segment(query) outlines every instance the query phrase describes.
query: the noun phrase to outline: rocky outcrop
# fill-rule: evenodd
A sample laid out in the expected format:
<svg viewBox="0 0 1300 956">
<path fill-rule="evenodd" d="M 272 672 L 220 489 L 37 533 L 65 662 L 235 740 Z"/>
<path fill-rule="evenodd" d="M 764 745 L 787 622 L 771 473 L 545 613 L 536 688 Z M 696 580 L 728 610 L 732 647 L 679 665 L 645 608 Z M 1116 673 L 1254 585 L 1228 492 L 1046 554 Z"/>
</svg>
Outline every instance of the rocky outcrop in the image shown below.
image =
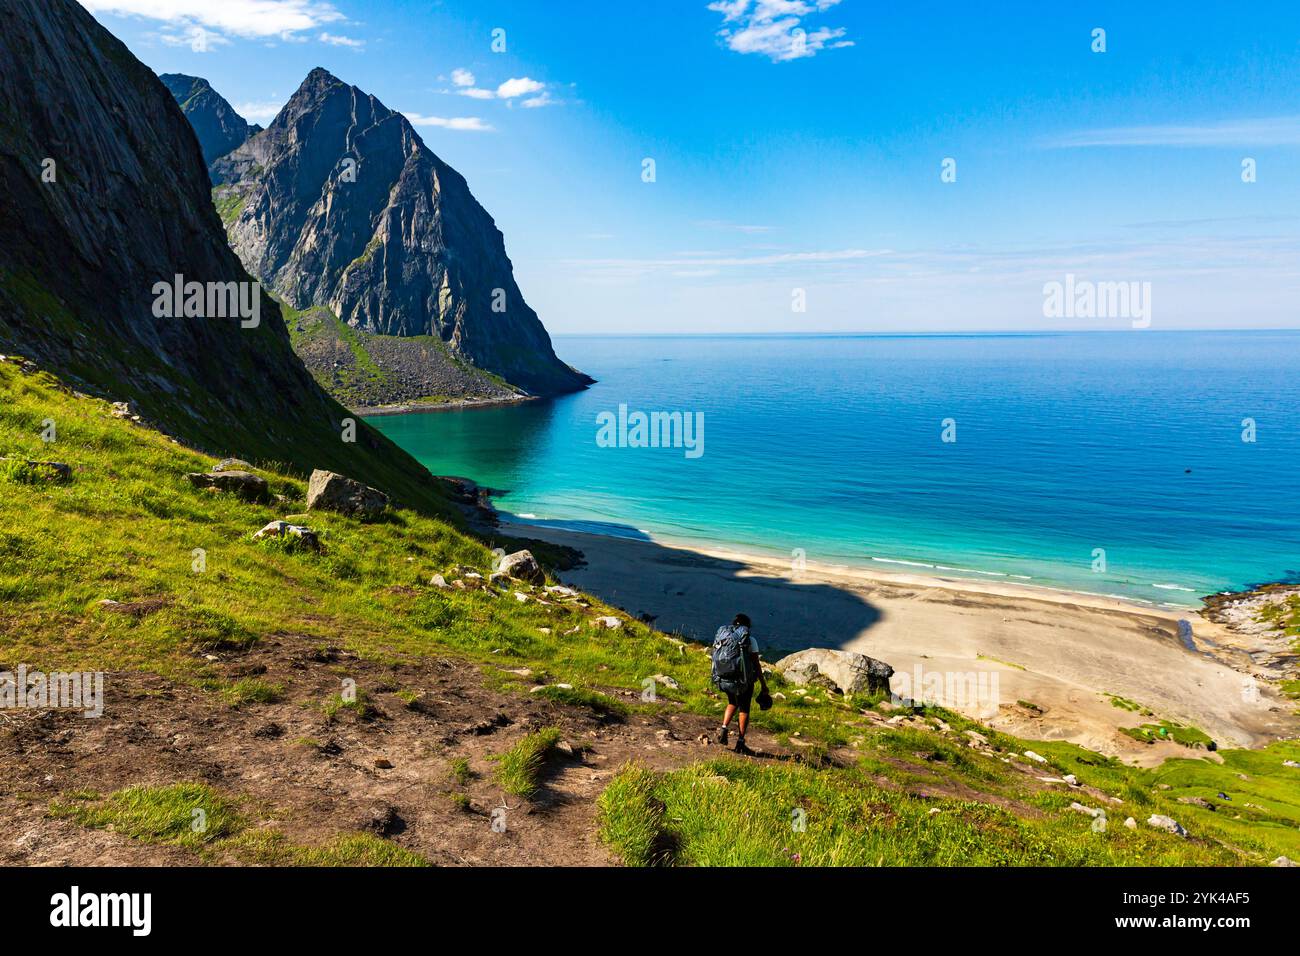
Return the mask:
<svg viewBox="0 0 1300 956">
<path fill-rule="evenodd" d="M 159 79 L 173 96 L 192 127 L 201 147 L 204 163 L 210 165 L 213 161 L 240 146 L 253 135 L 261 130 L 260 126 L 248 124 L 229 103 L 212 88 L 206 79 L 180 74 L 160 74 Z"/>
<path fill-rule="evenodd" d="M 0 353 L 19 353 L 77 389 L 114 401 L 198 449 L 343 471 L 436 511 L 438 494 L 428 471 L 362 422 L 356 422 L 356 442 L 339 441 L 346 413 L 309 375 L 293 352 L 277 304 L 258 289 L 229 246 L 211 201 L 211 185 L 197 141 L 174 99 L 161 82 L 75 0 L 6 0 L 0 4 L 0 326 Z M 239 317 L 185 317 L 159 305 L 158 283 L 171 283 L 178 274 L 187 282 L 240 284 L 261 309 L 258 324 L 245 326 Z"/>
<path fill-rule="evenodd" d="M 262 500 L 267 496 L 268 484 L 264 478 L 246 471 L 238 470 L 224 470 L 201 473 L 190 473 L 186 475 L 191 484 L 200 489 L 231 493 L 250 501 Z"/>
<path fill-rule="evenodd" d="M 799 685 L 827 682 L 842 694 L 889 693 L 889 679 L 895 671 L 889 664 L 856 652 L 819 648 L 809 648 L 787 656 L 774 664 L 774 668 L 788 680 Z"/>
<path fill-rule="evenodd" d="M 307 497 L 308 510 L 328 510 L 348 515 L 366 518 L 378 516 L 388 506 L 388 497 L 381 492 L 362 483 L 334 473 L 317 469 L 310 476 Z"/>
<path fill-rule="evenodd" d="M 538 584 L 544 583 L 544 572 L 530 551 L 522 550 L 502 557 L 499 564 L 498 571 L 512 578 Z"/>
<path fill-rule="evenodd" d="M 516 285 L 502 235 L 485 209 L 474 199 L 464 178 L 429 149 L 405 117 L 322 69 L 313 70 L 269 127 L 211 166 L 217 206 L 233 211 L 228 226 L 229 241 L 245 265 L 296 309 L 323 306 L 347 325 L 366 332 L 403 337 L 432 336 L 446 344 L 452 354 L 535 395 L 563 393 L 585 387 L 592 380 L 557 359 L 547 333 Z"/>
</svg>

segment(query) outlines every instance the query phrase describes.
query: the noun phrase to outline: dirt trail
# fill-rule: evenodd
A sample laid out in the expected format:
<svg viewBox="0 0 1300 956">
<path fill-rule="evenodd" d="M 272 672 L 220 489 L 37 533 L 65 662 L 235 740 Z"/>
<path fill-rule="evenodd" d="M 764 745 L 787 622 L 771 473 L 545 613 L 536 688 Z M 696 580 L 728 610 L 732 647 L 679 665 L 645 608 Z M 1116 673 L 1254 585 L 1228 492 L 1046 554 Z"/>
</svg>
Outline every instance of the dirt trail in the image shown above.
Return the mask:
<svg viewBox="0 0 1300 956">
<path fill-rule="evenodd" d="M 145 673 L 106 674 L 104 715 L 93 720 L 65 711 L 0 711 L 0 862 L 6 865 L 193 864 L 203 860 L 187 849 L 142 843 L 109 831 L 83 829 L 70 821 L 47 816 L 51 800 L 84 789 L 103 795 L 125 787 L 196 781 L 236 799 L 253 827 L 274 827 L 298 844 L 317 845 L 342 832 L 370 831 L 443 865 L 600 865 L 614 862 L 596 838 L 595 801 L 617 768 L 632 758 L 654 768 L 672 768 L 721 754 L 724 748 L 698 741 L 716 722 L 665 702 L 656 714 L 604 719 L 588 710 L 490 689 L 477 665 L 432 657 L 393 665 L 377 664 L 296 636 L 269 637 L 248 653 L 228 654 L 212 664 L 230 680 L 248 677 L 286 687 L 284 700 L 232 707 L 217 694 Z M 549 759 L 541 791 L 530 800 L 505 795 L 494 780 L 492 759 L 529 733 L 546 726 L 559 726 L 576 754 Z M 329 718 L 321 705 L 339 692 L 344 678 L 351 678 L 376 713 L 364 717 L 345 707 Z M 749 744 L 767 759 L 791 759 L 773 740 L 754 731 Z M 463 786 L 454 781 L 448 762 L 465 758 L 475 775 Z M 504 832 L 492 829 L 492 812 L 506 806 Z M 455 804 L 455 792 L 470 797 L 467 810 Z"/>
</svg>

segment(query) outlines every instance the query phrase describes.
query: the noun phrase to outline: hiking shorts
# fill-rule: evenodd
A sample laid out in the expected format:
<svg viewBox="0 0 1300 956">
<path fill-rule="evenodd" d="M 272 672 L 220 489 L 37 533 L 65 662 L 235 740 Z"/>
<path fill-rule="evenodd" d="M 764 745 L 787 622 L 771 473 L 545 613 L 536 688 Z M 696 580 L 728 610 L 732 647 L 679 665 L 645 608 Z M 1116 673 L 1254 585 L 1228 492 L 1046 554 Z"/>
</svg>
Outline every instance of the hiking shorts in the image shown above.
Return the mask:
<svg viewBox="0 0 1300 956">
<path fill-rule="evenodd" d="M 728 691 L 726 694 L 728 704 L 735 706 L 738 711 L 748 713 L 751 708 L 751 704 L 754 688 L 754 684 L 750 683 L 740 690 L 735 692 Z"/>
</svg>

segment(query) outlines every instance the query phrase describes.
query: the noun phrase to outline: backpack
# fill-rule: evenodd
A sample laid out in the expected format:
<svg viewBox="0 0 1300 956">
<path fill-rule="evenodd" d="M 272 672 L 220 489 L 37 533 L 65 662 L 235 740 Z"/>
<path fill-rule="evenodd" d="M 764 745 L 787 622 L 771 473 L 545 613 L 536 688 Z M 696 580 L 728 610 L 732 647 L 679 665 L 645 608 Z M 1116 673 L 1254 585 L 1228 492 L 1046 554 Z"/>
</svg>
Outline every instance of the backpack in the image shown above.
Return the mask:
<svg viewBox="0 0 1300 956">
<path fill-rule="evenodd" d="M 713 683 L 724 692 L 735 693 L 743 691 L 752 681 L 748 668 L 749 631 L 745 626 L 724 625 L 718 631 L 711 649 Z"/>
</svg>

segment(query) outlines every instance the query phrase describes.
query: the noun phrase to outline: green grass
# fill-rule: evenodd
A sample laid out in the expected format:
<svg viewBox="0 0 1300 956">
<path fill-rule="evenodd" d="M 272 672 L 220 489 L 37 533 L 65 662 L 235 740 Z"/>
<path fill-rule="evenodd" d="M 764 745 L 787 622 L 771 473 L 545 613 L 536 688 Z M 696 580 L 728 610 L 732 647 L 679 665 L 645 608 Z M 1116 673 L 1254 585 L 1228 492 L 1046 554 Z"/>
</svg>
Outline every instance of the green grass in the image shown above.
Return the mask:
<svg viewBox="0 0 1300 956">
<path fill-rule="evenodd" d="M 222 689 L 222 695 L 231 705 L 237 707 L 249 704 L 267 704 L 279 702 L 285 697 L 282 685 L 272 684 L 253 678 L 243 678 L 232 683 Z"/>
<path fill-rule="evenodd" d="M 927 797 L 879 786 L 858 768 L 817 769 L 797 764 L 764 765 L 723 759 L 657 775 L 638 767 L 625 768 L 614 779 L 600 801 L 600 834 L 605 843 L 629 866 L 655 862 L 701 866 L 1030 866 L 1211 864 L 1232 862 L 1232 856 L 1222 848 L 1197 846 L 1147 827 L 1131 832 L 1114 818 L 1104 833 L 1093 832 L 1090 818 L 1068 810 L 1068 799 L 1048 813 L 1029 806 L 1018 809 L 967 799 Z"/>
<path fill-rule="evenodd" d="M 231 805 L 207 786 L 195 783 L 181 783 L 162 787 L 133 787 L 119 791 L 102 800 L 76 799 L 51 803 L 50 816 L 70 818 L 82 826 L 101 829 L 107 828 L 141 841 L 177 845 L 195 849 L 234 833 L 242 824 L 239 816 Z"/>
<path fill-rule="evenodd" d="M 341 834 L 318 846 L 305 846 L 292 843 L 284 834 L 270 830 L 248 831 L 220 845 L 219 849 L 243 864 L 265 866 L 346 867 L 424 867 L 432 865 L 421 856 L 400 846 L 369 834 L 359 833 Z"/>
<path fill-rule="evenodd" d="M 1148 723 L 1135 728 L 1121 728 L 1121 732 L 1141 742 L 1154 742 L 1158 740 L 1170 740 L 1188 747 L 1202 747 L 1212 742 L 1212 738 L 1199 729 L 1182 725 L 1168 720 L 1162 720 L 1157 723 Z"/>
<path fill-rule="evenodd" d="M 229 189 L 224 190 L 219 188 L 212 191 L 214 204 L 224 226 L 228 227 L 238 218 L 246 203 L 247 197 Z"/>
<path fill-rule="evenodd" d="M 1268 604 L 1261 611 L 1259 618 L 1260 622 L 1272 623 L 1281 627 L 1286 635 L 1294 638 L 1291 649 L 1300 656 L 1300 595 L 1292 594 L 1280 601 Z M 1284 694 L 1295 699 L 1300 699 L 1300 678 L 1283 681 L 1281 688 Z"/>
<path fill-rule="evenodd" d="M 158 787 L 130 787 L 103 798 L 90 791 L 73 792 L 51 803 L 49 814 L 53 817 L 70 819 L 84 827 L 110 830 L 141 842 L 177 846 L 198 852 L 204 862 L 224 862 L 228 857 L 245 864 L 272 866 L 428 866 L 428 862 L 418 855 L 388 841 L 363 833 L 339 833 L 320 846 L 305 846 L 292 843 L 284 834 L 273 830 L 249 830 L 233 803 L 203 784 L 181 783 Z"/>
<path fill-rule="evenodd" d="M 618 856 L 625 865 L 641 867 L 667 862 L 671 857 L 660 847 L 664 836 L 664 805 L 655 794 L 659 779 L 655 773 L 634 764 L 621 769 L 598 799 L 598 818 L 601 838 Z"/>
<path fill-rule="evenodd" d="M 455 782 L 462 786 L 467 785 L 474 775 L 467 758 L 461 757 L 457 757 L 449 761 L 449 769 Z"/>
<path fill-rule="evenodd" d="M 500 756 L 496 774 L 497 783 L 508 793 L 530 798 L 539 790 L 540 776 L 547 757 L 561 738 L 560 728 L 550 727 L 526 736 L 508 751 Z"/>
<path fill-rule="evenodd" d="M 575 687 L 563 687 L 549 685 L 536 692 L 533 696 L 549 700 L 556 703 L 585 707 L 598 714 L 609 716 L 624 716 L 630 712 L 630 708 L 622 702 L 606 694 Z"/>
</svg>

